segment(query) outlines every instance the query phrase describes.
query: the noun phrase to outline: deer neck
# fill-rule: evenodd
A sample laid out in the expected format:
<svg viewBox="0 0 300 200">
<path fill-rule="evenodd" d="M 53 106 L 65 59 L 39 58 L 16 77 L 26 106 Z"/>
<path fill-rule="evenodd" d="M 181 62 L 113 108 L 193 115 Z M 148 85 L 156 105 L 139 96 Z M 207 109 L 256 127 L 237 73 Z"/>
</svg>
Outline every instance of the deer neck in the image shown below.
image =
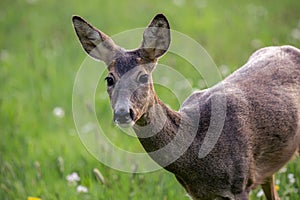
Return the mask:
<svg viewBox="0 0 300 200">
<path fill-rule="evenodd" d="M 134 127 L 133 127 L 141 143 L 147 152 L 152 152 L 157 150 L 163 147 L 169 143 L 173 139 L 176 134 L 180 124 L 181 116 L 179 112 L 174 111 L 166 106 L 155 94 L 154 99 L 152 104 L 148 106 L 148 108 L 144 115 L 137 121 Z"/>
</svg>

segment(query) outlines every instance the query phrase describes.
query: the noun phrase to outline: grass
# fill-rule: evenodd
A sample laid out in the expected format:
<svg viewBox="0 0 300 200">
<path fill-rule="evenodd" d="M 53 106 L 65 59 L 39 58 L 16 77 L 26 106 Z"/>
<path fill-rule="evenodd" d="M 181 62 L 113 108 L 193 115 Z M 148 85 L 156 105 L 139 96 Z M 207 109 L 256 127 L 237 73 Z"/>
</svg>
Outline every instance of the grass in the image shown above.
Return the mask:
<svg viewBox="0 0 300 200">
<path fill-rule="evenodd" d="M 17 0 L 13 1 L 4 0 L 0 2 L 0 153 L 0 198 L 4 200 L 25 199 L 30 196 L 38 197 L 45 199 L 186 199 L 184 190 L 180 187 L 171 174 L 163 170 L 145 174 L 135 174 L 119 172 L 100 163 L 86 150 L 77 135 L 72 115 L 72 90 L 77 70 L 86 56 L 80 48 L 71 25 L 71 14 L 79 14 L 108 34 L 113 35 L 132 28 L 144 27 L 156 13 L 163 12 L 169 19 L 172 28 L 188 35 L 200 43 L 209 53 L 220 68 L 225 68 L 232 72 L 244 63 L 254 50 L 262 46 L 289 44 L 300 47 L 300 1 L 295 0 L 279 1 L 240 1 L 238 4 L 232 0 L 221 3 L 215 0 L 209 1 L 176 0 L 170 1 L 82 1 L 78 2 L 70 1 Z M 276 176 L 279 193 L 282 199 L 297 200 L 300 195 L 300 166 L 298 157 Z M 97 113 L 107 119 L 106 127 L 111 134 L 111 140 L 122 147 L 140 151 L 139 143 L 134 139 L 123 135 L 111 123 L 111 113 L 105 91 L 100 85 L 96 90 L 100 97 L 96 99 Z M 202 88 L 203 84 L 191 69 L 187 68 L 185 62 L 172 58 L 170 53 L 162 59 L 162 63 L 168 63 L 187 77 L 194 88 Z M 88 193 L 78 193 L 75 186 L 68 183 L 65 177 L 73 172 L 77 172 L 81 178 L 79 184 L 88 187 Z M 179 103 L 171 98 L 167 90 L 158 86 L 157 90 L 160 97 L 173 108 L 179 108 Z M 98 168 L 105 180 L 105 184 L 100 183 L 93 174 L 93 168 Z M 66 114 L 61 119 L 52 114 L 55 107 L 61 107 Z M 261 199 L 259 188 L 251 194 L 252 199 Z M 294 174 L 295 180 L 291 179 L 290 174 Z M 142 38 L 136 38 L 137 42 Z"/>
</svg>

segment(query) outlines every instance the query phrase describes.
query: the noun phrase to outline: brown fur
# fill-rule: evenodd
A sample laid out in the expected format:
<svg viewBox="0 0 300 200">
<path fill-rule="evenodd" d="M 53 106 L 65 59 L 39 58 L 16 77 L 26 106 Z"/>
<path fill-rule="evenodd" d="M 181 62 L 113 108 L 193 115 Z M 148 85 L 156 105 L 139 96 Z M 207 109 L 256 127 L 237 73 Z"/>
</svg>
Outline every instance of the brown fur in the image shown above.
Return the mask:
<svg viewBox="0 0 300 200">
<path fill-rule="evenodd" d="M 132 118 L 127 123 L 134 123 L 133 127 L 144 148 L 155 161 L 174 174 L 179 182 L 193 199 L 207 200 L 212 199 L 248 199 L 250 190 L 258 185 L 262 186 L 268 200 L 278 200 L 279 198 L 275 189 L 273 175 L 291 159 L 300 148 L 300 132 L 299 128 L 300 116 L 300 51 L 292 46 L 270 47 L 260 49 L 252 55 L 246 64 L 219 84 L 206 90 L 192 94 L 183 104 L 178 112 L 171 110 L 160 101 L 153 88 L 151 73 L 155 67 L 157 59 L 165 53 L 170 43 L 169 25 L 166 18 L 160 13 L 152 21 L 144 33 L 142 45 L 139 49 L 126 51 L 118 47 L 104 34 L 77 16 L 73 17 L 73 21 L 76 32 L 85 51 L 91 56 L 107 63 L 110 75 L 114 77 L 115 82 L 113 86 L 108 86 L 108 91 L 115 116 L 121 111 Z M 226 109 L 225 121 L 217 142 L 209 153 L 203 158 L 199 157 L 199 151 L 204 144 L 207 133 L 212 122 L 213 106 L 219 111 Z M 166 164 L 167 158 L 178 152 L 194 132 L 195 136 L 188 147 L 176 161 Z M 165 154 L 155 154 L 155 150 L 160 150 L 174 140 L 178 134 L 183 134 L 181 139 L 173 149 Z M 148 83 L 139 83 L 141 75 L 149 75 Z M 215 100 L 226 99 L 226 104 L 215 104 Z M 106 41 L 105 45 L 96 46 L 94 45 Z M 199 119 L 199 123 L 195 124 L 195 118 Z"/>
</svg>

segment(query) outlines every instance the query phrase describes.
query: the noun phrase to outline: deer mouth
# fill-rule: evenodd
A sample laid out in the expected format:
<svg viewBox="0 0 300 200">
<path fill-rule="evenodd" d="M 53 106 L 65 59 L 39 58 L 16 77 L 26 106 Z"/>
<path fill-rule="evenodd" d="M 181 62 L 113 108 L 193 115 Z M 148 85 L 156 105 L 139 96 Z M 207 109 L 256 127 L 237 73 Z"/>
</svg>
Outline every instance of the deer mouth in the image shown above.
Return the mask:
<svg viewBox="0 0 300 200">
<path fill-rule="evenodd" d="M 127 123 L 115 123 L 122 128 L 129 128 L 133 127 L 134 123 L 135 125 L 134 121 L 131 121 Z"/>
</svg>

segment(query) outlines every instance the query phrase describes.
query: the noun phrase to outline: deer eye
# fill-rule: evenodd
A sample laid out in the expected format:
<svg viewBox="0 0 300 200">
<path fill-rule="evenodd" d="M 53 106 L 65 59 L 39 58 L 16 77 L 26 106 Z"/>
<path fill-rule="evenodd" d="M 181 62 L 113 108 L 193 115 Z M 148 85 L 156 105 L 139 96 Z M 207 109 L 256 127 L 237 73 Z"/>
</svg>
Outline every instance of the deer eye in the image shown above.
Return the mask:
<svg viewBox="0 0 300 200">
<path fill-rule="evenodd" d="M 138 78 L 138 80 L 139 82 L 144 84 L 148 82 L 148 74 L 144 74 L 142 75 Z"/>
<path fill-rule="evenodd" d="M 113 77 L 109 77 L 111 76 L 105 78 L 105 79 L 107 83 L 107 86 L 113 86 L 115 82 Z"/>
</svg>

